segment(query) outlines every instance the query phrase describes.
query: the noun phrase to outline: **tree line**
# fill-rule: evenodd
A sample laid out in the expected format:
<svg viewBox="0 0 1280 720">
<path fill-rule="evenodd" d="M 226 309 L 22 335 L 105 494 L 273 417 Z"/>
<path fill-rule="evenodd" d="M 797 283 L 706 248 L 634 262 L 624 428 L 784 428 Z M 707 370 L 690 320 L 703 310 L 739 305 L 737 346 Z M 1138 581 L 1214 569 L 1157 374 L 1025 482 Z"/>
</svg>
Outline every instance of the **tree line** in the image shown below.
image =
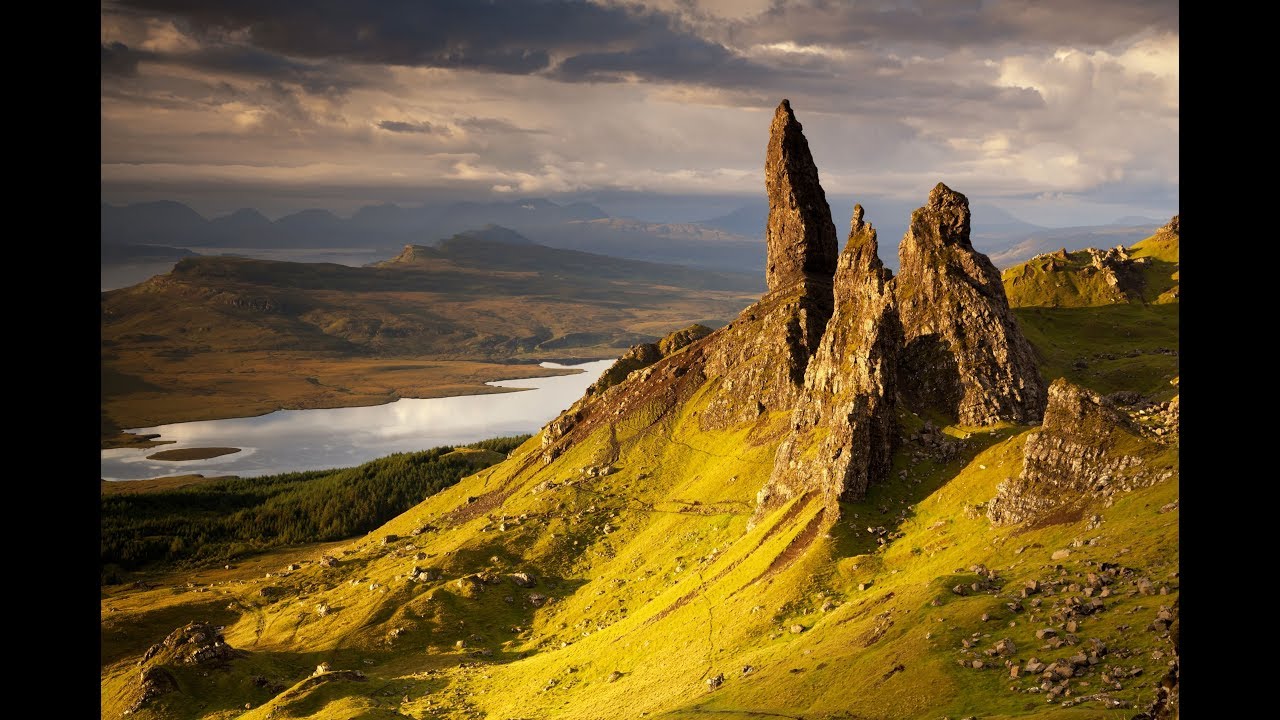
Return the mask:
<svg viewBox="0 0 1280 720">
<path fill-rule="evenodd" d="M 159 563 L 190 565 L 219 563 L 279 546 L 338 540 L 368 532 L 464 477 L 494 464 L 496 457 L 452 452 L 454 447 L 438 447 L 426 451 L 394 454 L 356 467 L 336 470 L 296 472 L 253 478 L 225 478 L 176 489 L 142 493 L 105 495 L 101 499 L 101 562 L 103 583 L 121 582 L 125 571 Z M 525 435 L 484 440 L 465 447 L 507 454 L 531 436 Z"/>
</svg>

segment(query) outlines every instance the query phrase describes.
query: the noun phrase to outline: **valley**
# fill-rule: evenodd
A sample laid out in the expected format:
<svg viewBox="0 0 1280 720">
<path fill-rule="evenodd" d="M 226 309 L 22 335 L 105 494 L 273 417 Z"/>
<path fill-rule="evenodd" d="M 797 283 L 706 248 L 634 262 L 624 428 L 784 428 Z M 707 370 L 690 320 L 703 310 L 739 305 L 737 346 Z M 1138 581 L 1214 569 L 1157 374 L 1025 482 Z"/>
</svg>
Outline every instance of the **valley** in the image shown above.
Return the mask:
<svg viewBox="0 0 1280 720">
<path fill-rule="evenodd" d="M 755 276 L 625 260 L 538 245 L 511 232 L 493 228 L 459 236 L 435 246 L 409 246 L 397 257 L 371 267 L 213 257 L 185 258 L 169 273 L 131 287 L 104 293 L 102 307 L 102 418 L 104 447 L 120 446 L 131 439 L 116 437 L 120 430 L 176 422 L 256 415 L 283 408 L 350 407 L 385 403 L 401 397 L 424 398 L 503 391 L 484 382 L 562 373 L 536 366 L 543 360 L 612 358 L 633 344 L 696 323 L 718 327 L 746 305 L 760 284 Z"/>
</svg>

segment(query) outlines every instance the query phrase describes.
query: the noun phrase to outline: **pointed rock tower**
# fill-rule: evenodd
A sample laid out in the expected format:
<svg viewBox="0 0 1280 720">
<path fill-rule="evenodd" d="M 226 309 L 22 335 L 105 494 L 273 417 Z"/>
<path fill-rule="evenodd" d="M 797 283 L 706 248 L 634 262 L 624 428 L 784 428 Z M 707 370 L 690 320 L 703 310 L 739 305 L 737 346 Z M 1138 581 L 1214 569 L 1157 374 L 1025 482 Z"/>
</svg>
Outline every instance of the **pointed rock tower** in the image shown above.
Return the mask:
<svg viewBox="0 0 1280 720">
<path fill-rule="evenodd" d="M 835 270 L 838 249 L 832 216 L 801 124 L 795 118 L 788 100 L 784 99 L 775 111 L 766 153 L 765 181 L 770 207 L 766 229 L 767 259 L 766 276 L 769 293 L 776 292 L 807 278 L 829 283 Z"/>
<path fill-rule="evenodd" d="M 889 474 L 898 433 L 895 406 L 896 362 L 902 334 L 894 298 L 892 275 L 878 258 L 877 232 L 864 219 L 863 207 L 855 206 L 847 245 L 839 257 L 834 284 L 835 309 L 819 345 L 807 368 L 803 393 L 793 412 L 790 434 L 779 448 L 770 480 L 758 496 L 754 521 L 798 494 L 809 491 L 819 491 L 832 509 L 836 500 L 860 500 L 870 483 L 882 481 Z"/>
<path fill-rule="evenodd" d="M 707 397 L 705 406 L 694 412 L 701 430 L 720 430 L 755 425 L 765 429 L 788 419 L 804 389 L 806 367 L 821 341 L 832 310 L 832 284 L 837 252 L 830 211 L 806 140 L 787 100 L 782 100 L 773 117 L 765 164 L 766 186 L 771 204 L 767 231 L 768 291 L 759 301 L 743 310 L 733 322 L 703 338 L 700 334 L 675 350 L 640 348 L 631 354 L 607 373 L 611 378 L 544 427 L 542 462 L 550 463 L 596 427 L 635 413 L 659 422 L 699 393 Z"/>
<path fill-rule="evenodd" d="M 1038 422 L 1044 411 L 1047 388 L 1036 367 L 1033 351 L 1011 314 L 999 272 L 985 255 L 975 250 L 970 242 L 970 212 L 967 198 L 940 183 L 931 192 L 927 205 L 913 211 L 909 229 L 899 249 L 900 268 L 897 280 L 897 294 L 905 344 L 900 360 L 898 387 L 909 407 L 916 409 L 932 408 L 964 425 L 983 426 L 1005 421 L 1024 423 Z"/>
<path fill-rule="evenodd" d="M 707 375 L 722 377 L 721 391 L 710 403 L 701 423 L 705 429 L 724 429 L 756 418 L 768 411 L 790 411 L 800 394 L 810 356 L 817 349 L 832 308 L 832 278 L 835 270 L 837 247 L 830 209 L 800 123 L 796 120 L 788 100 L 783 100 L 775 111 L 765 160 L 765 183 L 770 205 L 766 231 L 767 253 L 767 294 L 721 332 L 720 339 L 708 362 Z"/>
</svg>

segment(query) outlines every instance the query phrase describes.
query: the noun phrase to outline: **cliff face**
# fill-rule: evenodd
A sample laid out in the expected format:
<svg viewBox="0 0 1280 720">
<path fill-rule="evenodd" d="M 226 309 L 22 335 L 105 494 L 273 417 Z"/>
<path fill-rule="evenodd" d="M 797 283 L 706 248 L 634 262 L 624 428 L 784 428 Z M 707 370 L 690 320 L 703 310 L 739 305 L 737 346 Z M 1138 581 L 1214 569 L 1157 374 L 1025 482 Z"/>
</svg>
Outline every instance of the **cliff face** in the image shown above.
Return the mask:
<svg viewBox="0 0 1280 720">
<path fill-rule="evenodd" d="M 723 429 L 754 420 L 769 411 L 790 411 L 800 397 L 810 356 L 817 349 L 832 311 L 832 278 L 835 271 L 837 245 L 830 211 L 808 144 L 787 100 L 783 100 L 775 111 L 766 152 L 765 183 L 770 205 L 766 229 L 768 294 L 720 332 L 714 351 L 709 354 L 707 374 L 720 380 L 719 391 L 702 417 L 703 429 Z"/>
<path fill-rule="evenodd" d="M 769 292 L 778 291 L 808 276 L 829 284 L 835 270 L 838 249 L 832 216 L 807 142 L 787 100 L 783 100 L 776 110 L 771 126 L 765 166 L 765 180 L 770 206 L 766 229 L 767 258 L 766 275 Z"/>
<path fill-rule="evenodd" d="M 896 355 L 903 339 L 892 289 L 892 275 L 879 260 L 876 230 L 864 220 L 860 204 L 854 210 L 848 242 L 838 261 L 834 285 L 835 308 L 818 348 L 807 367 L 802 395 L 793 412 L 790 433 L 779 448 L 771 478 L 758 496 L 755 520 L 795 495 L 810 489 L 820 490 L 829 505 L 834 506 L 836 499 L 861 499 L 870 483 L 887 477 L 898 435 L 895 404 Z"/>
<path fill-rule="evenodd" d="M 1137 454 L 1149 444 L 1139 439 L 1140 431 L 1125 414 L 1097 394 L 1060 378 L 1050 386 L 1043 425 L 1039 431 L 1030 434 L 1026 440 L 1021 475 L 1002 482 L 987 514 L 995 524 L 1010 524 L 1043 520 L 1060 511 L 1068 510 L 1092 498 L 1102 498 L 1161 480 Z"/>
<path fill-rule="evenodd" d="M 1025 423 L 1038 421 L 1044 411 L 1045 387 L 1034 362 L 1034 353 L 1012 316 L 999 273 L 987 257 L 975 250 L 970 241 L 970 212 L 967 198 L 940 183 L 931 191 L 927 205 L 913 212 L 910 227 L 899 249 L 900 269 L 896 287 L 905 343 L 899 366 L 899 386 L 910 407 L 917 409 L 932 408 L 965 425 L 984 426 L 1003 421 Z"/>
</svg>

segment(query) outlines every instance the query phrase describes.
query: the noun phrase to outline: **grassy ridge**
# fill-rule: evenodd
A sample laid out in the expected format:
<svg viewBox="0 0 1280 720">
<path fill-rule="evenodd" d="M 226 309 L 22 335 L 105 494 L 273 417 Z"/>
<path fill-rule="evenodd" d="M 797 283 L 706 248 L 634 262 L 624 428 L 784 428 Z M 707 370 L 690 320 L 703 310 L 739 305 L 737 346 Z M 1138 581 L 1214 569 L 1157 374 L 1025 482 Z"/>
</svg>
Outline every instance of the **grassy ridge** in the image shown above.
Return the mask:
<svg viewBox="0 0 1280 720">
<path fill-rule="evenodd" d="M 123 571 L 156 562 L 195 563 L 221 561 L 279 546 L 341 539 L 366 532 L 440 490 L 453 485 L 464 476 L 502 461 L 506 454 L 529 436 L 485 440 L 459 449 L 440 447 L 416 453 L 399 453 L 348 469 L 287 473 L 257 478 L 227 478 L 152 492 L 104 495 L 101 500 L 101 558 L 104 582 L 116 581 Z"/>
<path fill-rule="evenodd" d="M 1041 255 L 1002 271 L 1002 279 L 1011 307 L 1081 307 L 1117 304 L 1164 304 L 1177 302 L 1179 289 L 1179 234 L 1162 229 L 1155 234 L 1133 245 L 1128 251 L 1131 260 L 1120 261 L 1106 269 L 1095 265 L 1093 251 L 1060 252 Z"/>
</svg>

